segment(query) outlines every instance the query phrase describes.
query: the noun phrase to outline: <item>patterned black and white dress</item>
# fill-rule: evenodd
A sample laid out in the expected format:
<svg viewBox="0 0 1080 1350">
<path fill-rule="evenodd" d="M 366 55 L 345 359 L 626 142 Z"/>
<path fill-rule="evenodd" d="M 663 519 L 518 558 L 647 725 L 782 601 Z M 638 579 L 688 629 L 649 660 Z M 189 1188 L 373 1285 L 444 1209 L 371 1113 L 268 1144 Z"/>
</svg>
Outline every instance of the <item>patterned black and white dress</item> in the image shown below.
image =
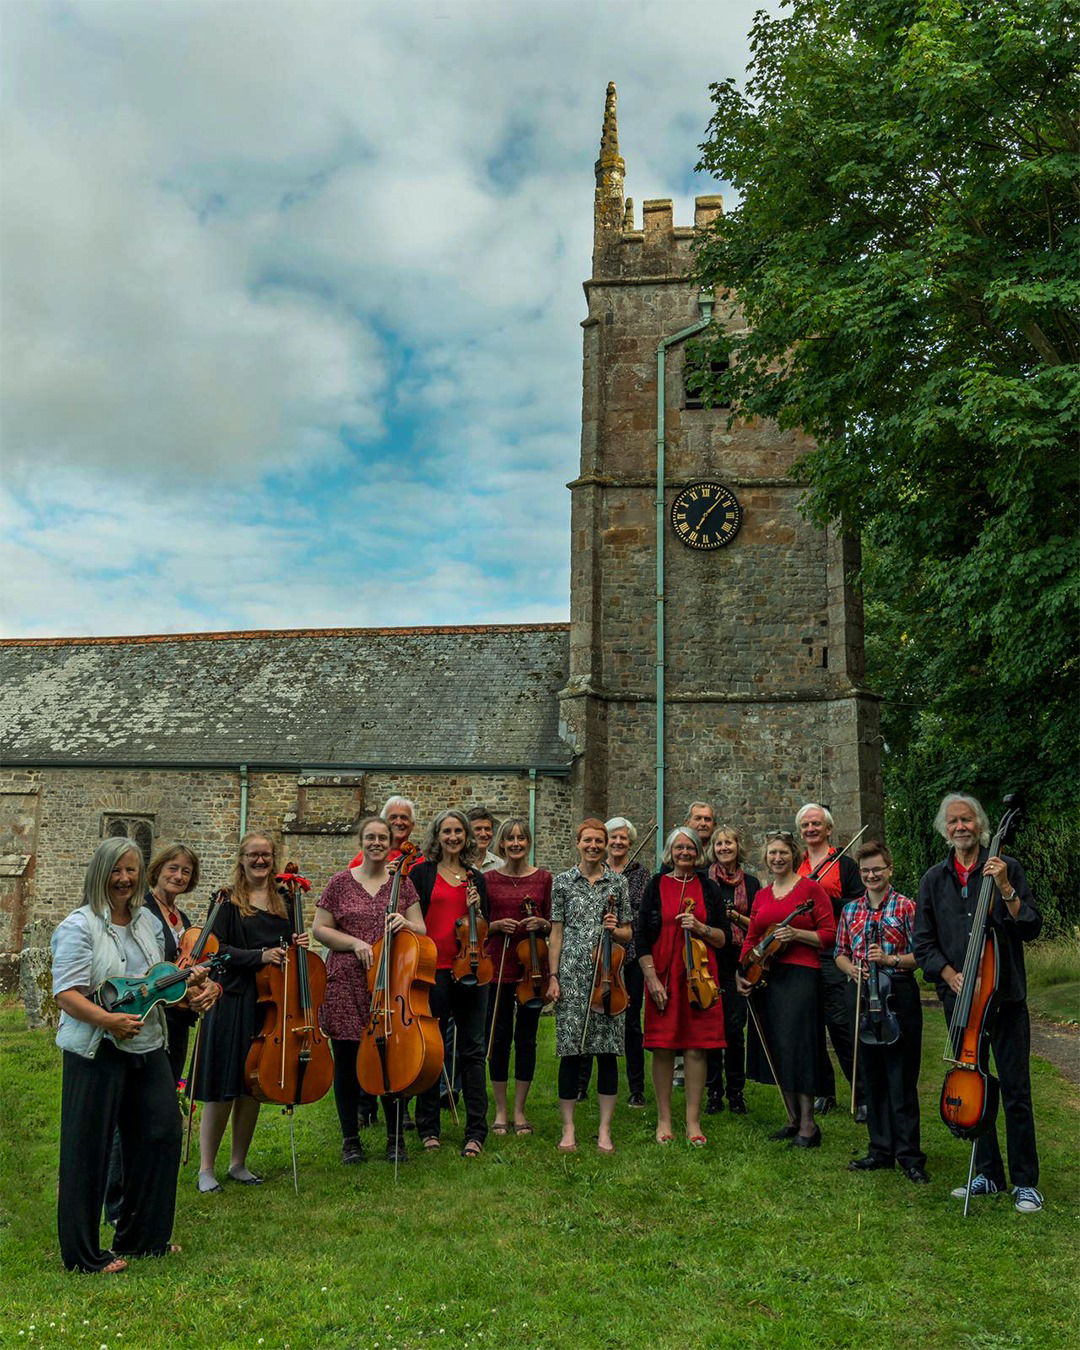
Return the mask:
<svg viewBox="0 0 1080 1350">
<path fill-rule="evenodd" d="M 604 909 L 611 900 L 619 926 L 632 922 L 627 882 L 624 877 L 605 867 L 604 874 L 593 884 L 575 867 L 556 876 L 553 883 L 551 917 L 553 923 L 563 923 L 562 944 L 559 960 L 560 999 L 556 1007 L 556 1051 L 558 1056 L 613 1054 L 622 1056 L 624 1052 L 625 1013 L 614 1017 L 594 1013 L 589 1017 L 588 1030 L 583 1049 L 581 1039 L 592 987 L 594 949 L 599 936 Z"/>
</svg>

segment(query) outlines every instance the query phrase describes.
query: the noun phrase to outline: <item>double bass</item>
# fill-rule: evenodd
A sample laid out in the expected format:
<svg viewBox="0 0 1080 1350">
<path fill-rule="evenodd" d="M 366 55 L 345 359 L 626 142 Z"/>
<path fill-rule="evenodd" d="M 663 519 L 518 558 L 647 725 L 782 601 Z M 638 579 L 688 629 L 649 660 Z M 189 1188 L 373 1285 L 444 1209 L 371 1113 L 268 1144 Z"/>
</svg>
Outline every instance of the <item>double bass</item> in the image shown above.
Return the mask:
<svg viewBox="0 0 1080 1350">
<path fill-rule="evenodd" d="M 963 979 L 949 1024 L 946 1049 L 943 1058 L 954 1066 L 947 1071 L 941 1093 L 939 1108 L 942 1121 L 957 1138 L 976 1141 L 993 1124 L 999 1101 L 999 1082 L 989 1071 L 989 1027 L 997 999 L 999 960 L 997 937 L 989 922 L 995 887 L 993 877 L 983 876 L 961 972 Z M 996 858 L 1019 824 L 1020 808 L 1014 796 L 1005 796 L 1006 809 L 989 847 L 989 857 Z"/>
<path fill-rule="evenodd" d="M 325 996 L 326 968 L 320 956 L 294 944 L 288 949 L 282 966 L 264 966 L 256 974 L 257 1001 L 263 1012 L 263 1026 L 252 1042 L 244 1072 L 251 1096 L 260 1101 L 280 1104 L 290 1112 L 294 1106 L 319 1101 L 332 1086 L 334 1069 L 330 1046 L 318 1025 L 318 1011 Z M 304 933 L 302 892 L 310 889 L 310 882 L 297 874 L 294 863 L 288 863 L 284 873 L 278 876 L 279 891 L 292 911 L 294 932 Z"/>
<path fill-rule="evenodd" d="M 376 942 L 367 976 L 371 997 L 370 1015 L 360 1043 L 356 1063 L 359 1085 L 369 1096 L 419 1095 L 435 1083 L 443 1067 L 444 1047 L 437 1019 L 430 1012 L 430 989 L 435 985 L 437 952 L 434 940 L 405 929 L 395 931 L 390 917 L 397 912 L 401 882 L 415 864 L 418 848 L 406 842 L 396 863 L 384 921 L 384 936 Z"/>
</svg>

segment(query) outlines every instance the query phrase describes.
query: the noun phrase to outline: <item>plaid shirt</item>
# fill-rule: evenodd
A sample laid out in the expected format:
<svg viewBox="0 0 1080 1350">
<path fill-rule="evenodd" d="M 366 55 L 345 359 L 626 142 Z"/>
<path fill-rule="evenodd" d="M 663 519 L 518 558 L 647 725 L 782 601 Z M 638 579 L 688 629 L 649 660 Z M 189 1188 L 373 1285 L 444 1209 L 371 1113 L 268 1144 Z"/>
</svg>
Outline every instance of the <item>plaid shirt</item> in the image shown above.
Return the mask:
<svg viewBox="0 0 1080 1350">
<path fill-rule="evenodd" d="M 845 905 L 838 926 L 835 950 L 835 955 L 845 957 L 855 964 L 867 962 L 869 945 L 867 929 L 872 920 L 880 924 L 878 942 L 887 955 L 904 955 L 912 950 L 916 906 L 913 900 L 890 888 L 878 910 L 871 910 L 866 895 Z"/>
</svg>

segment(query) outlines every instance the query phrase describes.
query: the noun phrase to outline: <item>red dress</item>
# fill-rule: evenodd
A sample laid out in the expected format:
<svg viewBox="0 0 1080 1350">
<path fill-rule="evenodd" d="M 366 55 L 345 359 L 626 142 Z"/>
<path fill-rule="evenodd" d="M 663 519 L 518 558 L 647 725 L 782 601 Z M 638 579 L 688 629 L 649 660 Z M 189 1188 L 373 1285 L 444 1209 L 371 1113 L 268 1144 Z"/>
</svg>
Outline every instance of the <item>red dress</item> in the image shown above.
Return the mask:
<svg viewBox="0 0 1080 1350">
<path fill-rule="evenodd" d="M 647 991 L 644 996 L 645 1017 L 644 1048 L 683 1051 L 689 1049 L 713 1050 L 726 1047 L 722 1001 L 719 997 L 710 1009 L 703 1011 L 691 1007 L 687 991 L 684 930 L 675 920 L 684 907 L 684 899 L 693 899 L 693 913 L 702 923 L 706 922 L 706 912 L 700 881 L 696 876 L 685 886 L 672 875 L 664 875 L 659 880 L 661 907 L 661 928 L 651 950 L 656 974 L 668 992 L 668 1002 L 661 1012 Z M 716 950 L 707 946 L 710 973 L 719 986 Z"/>
</svg>

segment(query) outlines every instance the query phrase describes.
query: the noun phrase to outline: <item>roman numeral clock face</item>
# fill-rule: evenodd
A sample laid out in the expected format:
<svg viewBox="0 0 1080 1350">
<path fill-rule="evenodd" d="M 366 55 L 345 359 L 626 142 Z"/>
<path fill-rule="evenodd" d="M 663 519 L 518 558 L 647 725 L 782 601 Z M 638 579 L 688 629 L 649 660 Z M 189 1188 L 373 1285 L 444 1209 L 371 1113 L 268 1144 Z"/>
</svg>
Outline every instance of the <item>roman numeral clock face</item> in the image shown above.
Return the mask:
<svg viewBox="0 0 1080 1350">
<path fill-rule="evenodd" d="M 732 491 L 718 482 L 704 481 L 692 484 L 681 490 L 672 502 L 670 520 L 676 536 L 686 547 L 710 551 L 724 547 L 734 539 L 742 524 L 742 509 Z"/>
</svg>

